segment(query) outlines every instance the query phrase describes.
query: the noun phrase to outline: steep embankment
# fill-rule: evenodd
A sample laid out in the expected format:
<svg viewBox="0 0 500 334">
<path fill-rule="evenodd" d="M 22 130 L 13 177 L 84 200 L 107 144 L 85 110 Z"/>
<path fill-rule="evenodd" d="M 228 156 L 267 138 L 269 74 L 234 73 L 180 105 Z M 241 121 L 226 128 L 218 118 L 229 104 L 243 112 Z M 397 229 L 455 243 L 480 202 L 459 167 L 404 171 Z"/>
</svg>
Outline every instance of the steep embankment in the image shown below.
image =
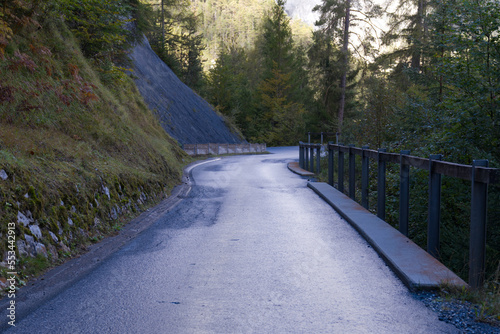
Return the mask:
<svg viewBox="0 0 500 334">
<path fill-rule="evenodd" d="M 158 121 L 145 104 L 132 79 L 119 71 L 97 71 L 83 55 L 73 35 L 62 22 L 55 20 L 28 25 L 13 36 L 0 63 L 0 288 L 5 282 L 8 251 L 15 252 L 17 260 L 13 265 L 21 280 L 78 253 L 88 245 L 119 229 L 121 225 L 135 215 L 164 198 L 180 180 L 183 160 L 186 156 L 177 143 L 163 130 Z"/>
<path fill-rule="evenodd" d="M 140 92 L 150 109 L 154 111 L 159 119 L 161 124 L 166 131 L 181 144 L 204 143 L 242 143 L 242 138 L 234 131 L 229 130 L 229 125 L 225 123 L 224 119 L 216 113 L 212 106 L 179 80 L 169 67 L 154 53 L 146 39 L 136 46 L 131 54 L 134 67 L 133 77 Z"/>
</svg>

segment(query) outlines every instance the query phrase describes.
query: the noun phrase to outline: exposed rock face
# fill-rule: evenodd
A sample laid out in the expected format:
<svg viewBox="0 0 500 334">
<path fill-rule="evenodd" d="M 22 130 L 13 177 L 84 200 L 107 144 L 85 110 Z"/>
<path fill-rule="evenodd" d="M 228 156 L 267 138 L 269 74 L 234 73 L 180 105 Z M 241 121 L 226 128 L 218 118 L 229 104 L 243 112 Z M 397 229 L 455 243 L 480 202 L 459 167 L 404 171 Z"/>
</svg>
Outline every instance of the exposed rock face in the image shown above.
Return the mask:
<svg viewBox="0 0 500 334">
<path fill-rule="evenodd" d="M 305 22 L 311 26 L 314 26 L 315 21 L 319 19 L 319 12 L 313 12 L 312 9 L 317 5 L 321 4 L 323 2 L 320 0 L 288 0 L 285 5 L 285 9 L 288 15 L 293 18 L 298 18 Z"/>
<path fill-rule="evenodd" d="M 203 99 L 182 82 L 162 60 L 152 50 L 145 37 L 143 43 L 136 46 L 130 56 L 133 62 L 133 76 L 141 94 L 151 110 L 155 112 L 165 130 L 181 144 L 210 143 L 239 143 L 243 142 L 242 138 L 230 131 L 222 119 L 214 110 L 210 104 Z"/>
</svg>

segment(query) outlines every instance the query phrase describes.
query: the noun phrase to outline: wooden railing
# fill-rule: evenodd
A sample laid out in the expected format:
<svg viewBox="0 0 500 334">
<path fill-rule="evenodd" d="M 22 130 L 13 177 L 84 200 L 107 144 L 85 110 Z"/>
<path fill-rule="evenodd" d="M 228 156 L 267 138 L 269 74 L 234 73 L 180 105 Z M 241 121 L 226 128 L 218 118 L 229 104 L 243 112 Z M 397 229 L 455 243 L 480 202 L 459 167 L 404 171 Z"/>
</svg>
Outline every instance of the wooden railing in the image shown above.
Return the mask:
<svg viewBox="0 0 500 334">
<path fill-rule="evenodd" d="M 266 152 L 267 148 L 267 144 L 217 144 L 209 143 L 207 144 L 184 144 L 183 147 L 184 151 L 189 155 L 193 156 L 200 155 L 216 155 L 229 154 L 252 153 L 261 153 Z"/>
<path fill-rule="evenodd" d="M 334 187 L 334 163 L 336 154 L 338 163 L 337 173 L 338 179 L 338 190 L 344 193 L 344 166 L 345 154 L 348 154 L 349 176 L 349 197 L 356 201 L 356 155 L 361 156 L 361 205 L 369 210 L 369 177 L 370 159 L 377 163 L 377 216 L 385 221 L 386 191 L 386 163 L 400 164 L 399 219 L 399 231 L 408 237 L 410 176 L 410 167 L 429 170 L 429 193 L 428 216 L 427 251 L 437 258 L 439 250 L 440 209 L 441 205 L 441 175 L 471 181 L 471 210 L 469 260 L 469 284 L 473 287 L 480 287 L 484 281 L 486 242 L 488 184 L 500 182 L 500 169 L 488 168 L 488 160 L 474 160 L 473 165 L 465 165 L 442 161 L 442 155 L 432 155 L 427 159 L 409 155 L 410 151 L 403 151 L 399 154 L 393 153 L 387 153 L 385 149 L 371 150 L 366 146 L 359 148 L 330 143 L 325 147 L 328 151 L 328 183 Z M 299 143 L 299 165 L 303 168 L 314 172 L 314 150 L 316 150 L 316 172 L 319 173 L 321 145 Z"/>
</svg>

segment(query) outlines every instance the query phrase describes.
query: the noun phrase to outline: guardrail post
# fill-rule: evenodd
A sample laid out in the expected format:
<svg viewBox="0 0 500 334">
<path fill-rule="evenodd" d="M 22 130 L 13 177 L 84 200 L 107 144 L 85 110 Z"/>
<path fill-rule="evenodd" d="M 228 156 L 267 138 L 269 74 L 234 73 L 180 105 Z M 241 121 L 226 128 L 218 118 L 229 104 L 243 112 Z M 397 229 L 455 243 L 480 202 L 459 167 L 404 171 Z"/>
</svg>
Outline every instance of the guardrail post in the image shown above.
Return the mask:
<svg viewBox="0 0 500 334">
<path fill-rule="evenodd" d="M 349 197 L 353 199 L 354 200 L 356 200 L 355 191 L 355 162 L 355 155 L 353 151 L 354 145 L 349 145 Z"/>
<path fill-rule="evenodd" d="M 368 150 L 370 146 L 363 146 L 362 149 L 363 150 L 362 155 L 362 199 L 361 203 L 364 208 L 368 210 L 369 210 L 369 159 L 365 154 L 364 150 Z"/>
<path fill-rule="evenodd" d="M 386 182 L 386 163 L 382 159 L 381 153 L 386 152 L 386 149 L 382 148 L 383 149 L 378 149 L 378 160 L 377 195 L 377 215 L 380 219 L 385 220 L 385 203 L 386 201 L 385 196 L 386 190 L 385 192 Z"/>
<path fill-rule="evenodd" d="M 304 169 L 304 147 L 303 147 L 301 142 L 299 142 L 299 167 L 303 169 Z"/>
<path fill-rule="evenodd" d="M 434 172 L 433 160 L 442 160 L 442 155 L 438 154 L 439 155 L 430 155 L 429 162 L 429 202 L 428 223 L 427 252 L 437 259 L 439 257 L 440 245 L 440 218 L 441 196 L 441 174 L 440 174 Z"/>
<path fill-rule="evenodd" d="M 310 157 L 310 161 L 309 159 L 310 164 L 310 168 L 309 170 L 310 172 L 314 172 L 314 149 L 313 147 L 309 147 Z"/>
<path fill-rule="evenodd" d="M 476 171 L 475 167 L 488 167 L 488 160 L 474 160 L 472 167 L 472 181 L 471 210 L 470 239 L 469 266 L 469 283 L 473 288 L 477 288 L 481 287 L 484 281 L 485 271 L 485 256 L 486 234 L 487 206 L 487 183 L 479 182 L 475 178 Z"/>
<path fill-rule="evenodd" d="M 344 192 L 344 152 L 341 151 L 340 146 L 339 149 L 339 153 L 338 172 L 338 189 L 340 192 Z M 341 144 L 338 145 L 342 146 Z"/>
<path fill-rule="evenodd" d="M 318 145 L 317 150 L 317 155 L 316 159 L 317 165 L 317 173 L 319 176 L 320 172 L 320 168 L 321 170 L 320 166 L 321 150 L 321 145 Z"/>
<path fill-rule="evenodd" d="M 309 166 L 309 150 L 308 152 L 309 148 L 306 146 L 304 146 L 304 167 L 302 167 L 306 170 L 308 170 Z"/>
<path fill-rule="evenodd" d="M 403 235 L 408 236 L 409 209 L 409 203 L 410 189 L 409 185 L 410 181 L 410 166 L 404 162 L 404 155 L 409 155 L 411 151 L 407 150 L 400 151 L 400 188 L 399 211 L 399 230 Z"/>
<path fill-rule="evenodd" d="M 332 186 L 334 186 L 334 152 L 332 148 L 330 146 L 331 143 L 329 143 L 328 146 L 328 152 L 329 156 L 328 165 L 328 183 Z"/>
</svg>

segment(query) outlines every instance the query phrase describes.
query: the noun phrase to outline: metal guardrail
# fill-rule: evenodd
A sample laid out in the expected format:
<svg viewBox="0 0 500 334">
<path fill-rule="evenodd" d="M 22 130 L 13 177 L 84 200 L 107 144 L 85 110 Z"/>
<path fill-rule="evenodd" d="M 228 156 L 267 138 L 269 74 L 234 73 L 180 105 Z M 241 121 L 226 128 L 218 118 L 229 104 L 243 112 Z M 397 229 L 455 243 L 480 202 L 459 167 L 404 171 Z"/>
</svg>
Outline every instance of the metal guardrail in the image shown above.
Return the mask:
<svg viewBox="0 0 500 334">
<path fill-rule="evenodd" d="M 328 183 L 334 187 L 334 156 L 337 151 L 338 167 L 338 190 L 344 193 L 344 166 L 345 154 L 348 154 L 349 166 L 349 185 L 348 194 L 354 201 L 356 196 L 355 182 L 356 176 L 356 155 L 361 156 L 362 160 L 361 177 L 361 205 L 369 210 L 369 173 L 370 159 L 375 160 L 378 168 L 377 181 L 377 216 L 385 221 L 386 191 L 386 163 L 400 164 L 399 219 L 399 231 L 408 237 L 410 174 L 410 166 L 429 171 L 429 191 L 427 251 L 434 257 L 438 257 L 439 247 L 440 211 L 441 201 L 441 176 L 443 175 L 461 179 L 471 181 L 471 211 L 469 261 L 469 284 L 473 287 L 480 287 L 484 281 L 486 241 L 487 207 L 488 184 L 500 182 L 500 169 L 488 168 L 488 160 L 474 160 L 472 165 L 465 165 L 442 161 L 442 155 L 431 155 L 429 159 L 411 156 L 409 151 L 403 151 L 399 154 L 393 153 L 387 153 L 385 149 L 371 150 L 366 146 L 359 148 L 329 143 L 327 147 L 328 151 Z M 314 148 L 317 152 L 317 170 L 319 174 L 319 159 L 321 148 L 321 144 L 306 144 L 299 142 L 299 161 L 301 168 L 314 170 L 313 162 Z"/>
<path fill-rule="evenodd" d="M 201 155 L 215 155 L 228 154 L 251 153 L 261 153 L 266 152 L 267 148 L 267 144 L 219 144 L 210 143 L 206 144 L 184 144 L 183 149 L 187 154 L 192 156 Z"/>
<path fill-rule="evenodd" d="M 320 172 L 320 153 L 322 145 L 320 144 L 314 144 L 299 142 L 299 167 L 303 169 L 307 170 L 314 173 L 314 150 L 317 150 L 316 159 L 317 160 L 316 165 L 316 173 L 319 174 Z"/>
</svg>

